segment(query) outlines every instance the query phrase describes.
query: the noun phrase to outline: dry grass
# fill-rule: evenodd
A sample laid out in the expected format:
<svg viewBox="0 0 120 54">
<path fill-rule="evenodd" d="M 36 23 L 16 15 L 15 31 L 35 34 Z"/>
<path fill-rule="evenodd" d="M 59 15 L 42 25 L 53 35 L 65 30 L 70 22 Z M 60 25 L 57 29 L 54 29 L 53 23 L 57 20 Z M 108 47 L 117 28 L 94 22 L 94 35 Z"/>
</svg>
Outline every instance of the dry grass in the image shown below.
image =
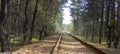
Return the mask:
<svg viewBox="0 0 120 54">
<path fill-rule="evenodd" d="M 58 36 L 50 36 L 52 37 L 48 37 L 44 40 L 43 40 L 40 42 L 28 45 L 21 48 L 20 49 L 13 52 L 11 53 L 14 54 L 50 54 L 50 53 L 52 49 L 55 44 L 56 40 L 57 40 Z"/>
</svg>

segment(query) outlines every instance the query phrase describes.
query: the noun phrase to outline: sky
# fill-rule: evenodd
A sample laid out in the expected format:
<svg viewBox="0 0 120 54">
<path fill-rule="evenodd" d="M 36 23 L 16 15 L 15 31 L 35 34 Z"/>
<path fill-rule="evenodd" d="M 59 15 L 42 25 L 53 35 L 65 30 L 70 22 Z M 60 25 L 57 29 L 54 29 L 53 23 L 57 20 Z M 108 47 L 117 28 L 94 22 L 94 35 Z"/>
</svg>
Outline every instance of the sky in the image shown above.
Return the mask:
<svg viewBox="0 0 120 54">
<path fill-rule="evenodd" d="M 63 24 L 70 24 L 72 19 L 73 18 L 69 15 L 72 14 L 70 12 L 70 8 L 63 8 L 64 12 L 63 10 L 63 15 L 64 21 L 63 19 Z M 64 4 L 67 6 L 70 6 L 71 3 L 73 3 L 69 0 L 68 3 Z"/>
</svg>

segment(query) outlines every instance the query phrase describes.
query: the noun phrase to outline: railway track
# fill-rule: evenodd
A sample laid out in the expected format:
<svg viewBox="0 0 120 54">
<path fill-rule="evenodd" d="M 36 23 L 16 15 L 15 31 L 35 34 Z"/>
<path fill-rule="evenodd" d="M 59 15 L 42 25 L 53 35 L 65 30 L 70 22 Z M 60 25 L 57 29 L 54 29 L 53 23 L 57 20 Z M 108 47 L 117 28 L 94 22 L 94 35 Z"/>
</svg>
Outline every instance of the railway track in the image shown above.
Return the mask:
<svg viewBox="0 0 120 54">
<path fill-rule="evenodd" d="M 93 51 L 97 54 L 106 54 L 108 53 L 104 52 L 97 48 L 87 43 L 86 43 L 83 41 L 72 35 L 67 33 L 68 35 L 74 38 L 81 43 L 88 48 L 91 48 L 92 50 Z"/>
<path fill-rule="evenodd" d="M 63 36 L 62 34 L 60 35 L 59 36 L 59 37 L 55 45 L 50 54 L 108 54 L 100 50 L 95 47 L 84 42 L 74 36 L 70 34 L 66 33 L 67 34 Z M 76 42 L 76 43 L 75 44 L 75 42 Z"/>
<path fill-rule="evenodd" d="M 60 47 L 60 43 L 62 38 L 62 34 L 60 34 L 58 39 L 54 47 L 50 53 L 51 54 L 58 54 L 59 49 Z"/>
</svg>

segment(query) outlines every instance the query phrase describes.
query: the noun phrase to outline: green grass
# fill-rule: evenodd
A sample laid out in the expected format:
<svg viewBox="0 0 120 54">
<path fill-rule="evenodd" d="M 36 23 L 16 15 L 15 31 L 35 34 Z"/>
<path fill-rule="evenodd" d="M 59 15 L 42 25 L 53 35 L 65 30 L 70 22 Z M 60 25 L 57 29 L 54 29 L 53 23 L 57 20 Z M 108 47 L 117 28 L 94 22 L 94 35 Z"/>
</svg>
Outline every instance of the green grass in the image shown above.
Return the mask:
<svg viewBox="0 0 120 54">
<path fill-rule="evenodd" d="M 84 40 L 88 42 L 99 44 L 99 36 L 95 36 L 92 42 L 91 40 L 91 36 L 88 36 L 87 40 L 86 37 L 77 35 L 75 36 L 79 36 L 81 40 Z M 107 49 L 107 45 L 106 40 L 105 38 L 102 38 L 101 42 L 102 40 L 102 44 L 101 45 L 105 46 Z M 118 47 L 119 51 L 120 49 L 120 44 Z M 114 49 L 113 44 L 111 48 Z"/>
<path fill-rule="evenodd" d="M 10 43 L 20 43 L 22 41 L 21 38 L 22 37 L 14 37 L 16 38 L 12 38 L 10 41 Z M 35 42 L 40 40 L 36 37 L 32 37 L 32 42 Z"/>
<path fill-rule="evenodd" d="M 14 37 L 16 38 L 11 38 L 10 41 L 10 43 L 20 43 L 21 41 L 21 37 Z"/>
<path fill-rule="evenodd" d="M 85 40 L 95 43 L 99 43 L 99 36 L 95 36 L 93 40 L 92 42 L 91 40 L 91 36 L 88 36 L 87 40 L 86 37 L 82 36 L 80 37 L 84 40 Z M 103 42 L 106 42 L 106 39 L 104 38 L 103 37 L 101 41 Z"/>
<path fill-rule="evenodd" d="M 33 37 L 32 40 L 32 42 L 36 42 L 40 40 L 36 37 Z"/>
<path fill-rule="evenodd" d="M 99 36 L 95 36 L 92 42 L 91 40 L 91 36 L 88 36 L 87 40 L 86 38 L 87 37 L 76 35 L 80 37 L 80 39 L 88 42 L 99 44 Z M 107 39 L 103 38 L 102 38 L 101 42 L 102 40 L 102 45 L 106 47 L 107 48 L 106 40 Z"/>
<path fill-rule="evenodd" d="M 14 51 L 22 47 L 24 45 L 20 43 L 22 43 L 22 37 L 18 36 L 10 39 L 11 51 Z M 36 37 L 38 36 L 33 36 L 32 38 L 32 42 L 36 42 L 40 40 Z"/>
</svg>

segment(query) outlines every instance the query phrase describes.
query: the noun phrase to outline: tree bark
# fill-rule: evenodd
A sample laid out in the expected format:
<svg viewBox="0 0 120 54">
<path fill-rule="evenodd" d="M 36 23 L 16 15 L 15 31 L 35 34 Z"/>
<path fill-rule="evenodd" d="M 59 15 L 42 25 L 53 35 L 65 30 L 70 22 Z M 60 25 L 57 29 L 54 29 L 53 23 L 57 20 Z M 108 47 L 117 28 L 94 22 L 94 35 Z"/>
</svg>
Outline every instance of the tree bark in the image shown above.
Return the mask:
<svg viewBox="0 0 120 54">
<path fill-rule="evenodd" d="M 92 34 L 91 41 L 93 41 L 95 34 L 95 23 L 97 15 L 97 11 L 96 4 L 96 0 L 93 0 L 94 6 L 94 14 L 93 23 Z"/>
<path fill-rule="evenodd" d="M 6 11 L 6 8 L 7 0 L 1 0 L 1 13 L 0 17 L 1 15 L 0 20 L 0 35 L 1 47 L 1 51 L 4 52 L 9 52 L 10 50 L 9 42 L 8 39 L 8 35 L 6 35 L 3 28 L 4 24 L 5 15 Z"/>
<path fill-rule="evenodd" d="M 25 13 L 25 18 L 23 26 L 23 43 L 28 43 L 28 38 L 27 31 L 27 27 L 28 21 L 27 12 L 29 1 L 30 0 L 26 0 L 25 6 L 25 10 L 24 15 Z"/>
<path fill-rule="evenodd" d="M 100 20 L 101 18 L 100 27 L 100 33 L 99 40 L 99 44 L 101 44 L 101 41 L 103 33 L 103 23 L 104 11 L 104 0 L 102 0 L 102 9 L 101 16 Z"/>
<path fill-rule="evenodd" d="M 29 39 L 29 43 L 31 43 L 32 39 L 32 37 L 34 29 L 34 24 L 36 17 L 38 6 L 38 0 L 36 0 L 36 2 L 33 15 L 33 19 L 31 25 L 31 29 Z"/>
<path fill-rule="evenodd" d="M 106 31 L 107 41 L 108 48 L 110 48 L 112 43 L 110 42 L 112 42 L 111 39 L 111 31 L 110 22 L 110 18 L 109 20 L 110 16 L 110 8 L 111 0 L 109 0 L 107 1 L 108 7 L 107 5 L 107 10 L 106 23 L 106 29 L 107 27 Z"/>
<path fill-rule="evenodd" d="M 118 48 L 120 37 L 120 0 L 118 0 L 118 4 L 117 11 L 117 27 L 116 31 L 117 29 L 116 39 L 114 44 L 114 48 Z"/>
</svg>

